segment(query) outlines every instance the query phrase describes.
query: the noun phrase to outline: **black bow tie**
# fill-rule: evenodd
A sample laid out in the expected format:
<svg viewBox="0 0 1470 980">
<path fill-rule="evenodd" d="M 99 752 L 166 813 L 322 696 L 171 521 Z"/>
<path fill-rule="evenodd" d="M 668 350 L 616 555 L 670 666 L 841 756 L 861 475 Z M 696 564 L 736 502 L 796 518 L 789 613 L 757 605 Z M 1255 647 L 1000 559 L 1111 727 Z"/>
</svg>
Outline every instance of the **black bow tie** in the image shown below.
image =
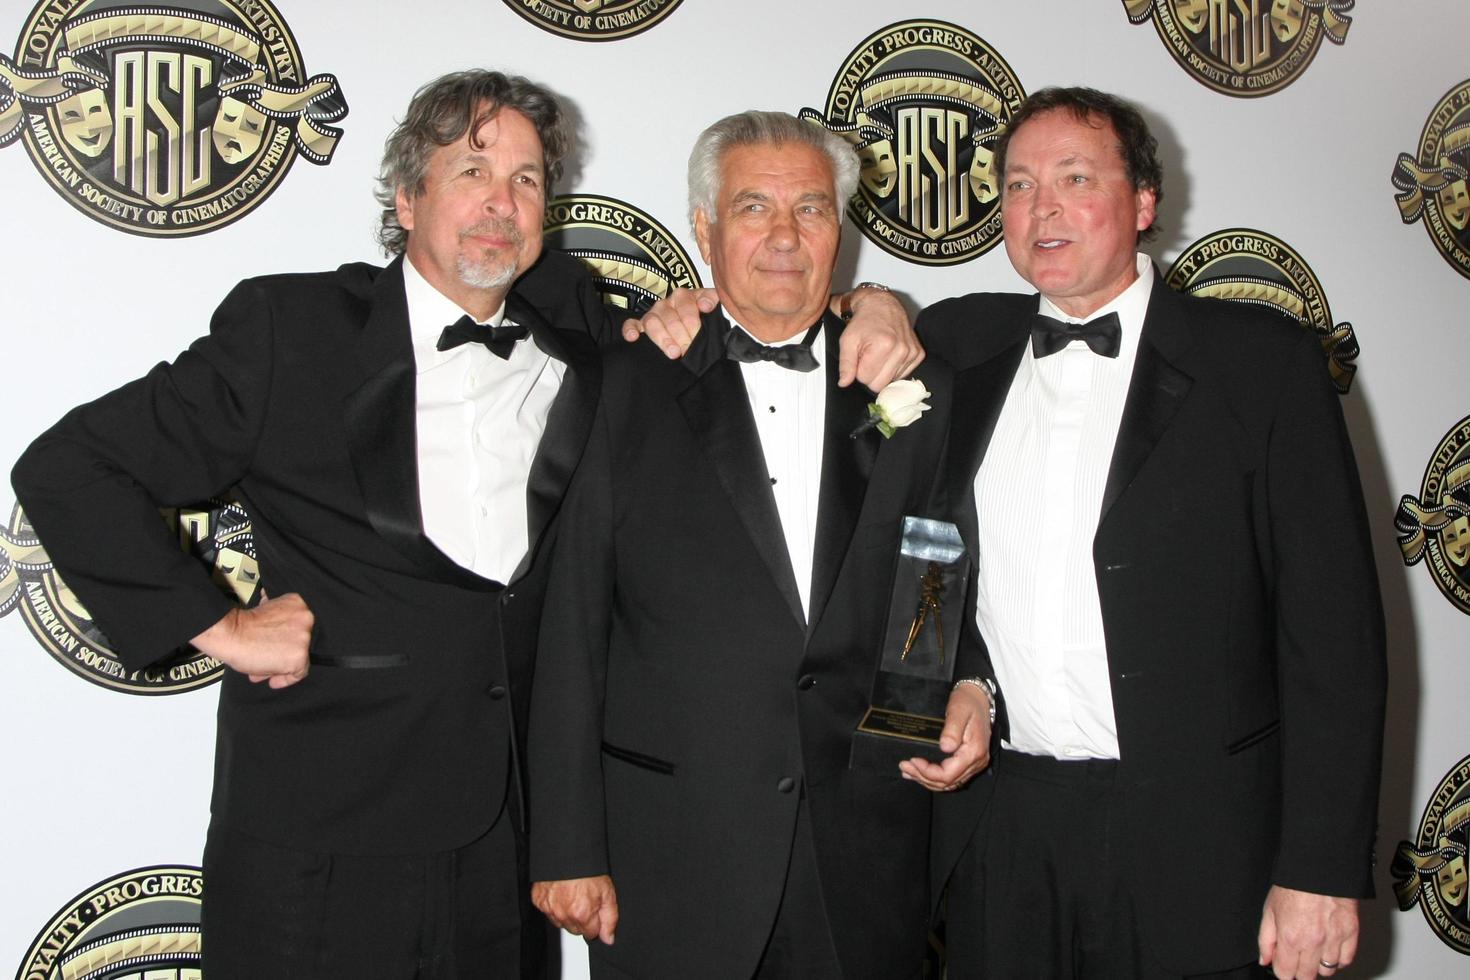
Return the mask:
<svg viewBox="0 0 1470 980">
<path fill-rule="evenodd" d="M 436 346 L 439 351 L 447 351 L 466 343 L 478 343 L 484 345 L 491 353 L 504 360 L 509 358 L 516 342 L 528 336 L 530 332 L 529 327 L 508 321 L 499 326 L 482 325 L 475 322 L 467 313 L 442 331 Z"/>
<path fill-rule="evenodd" d="M 726 338 L 726 358 L 746 364 L 765 360 L 781 367 L 800 372 L 809 372 L 819 367 L 811 346 L 818 329 L 814 326 L 800 343 L 775 346 L 763 344 L 753 338 L 742 329 L 732 327 Z"/>
<path fill-rule="evenodd" d="M 1041 358 L 1061 350 L 1074 340 L 1083 340 L 1094 353 L 1111 358 L 1118 357 L 1121 344 L 1121 326 L 1117 313 L 1110 313 L 1081 324 L 1064 322 L 1041 314 L 1035 316 L 1031 329 L 1032 350 L 1035 357 Z"/>
</svg>

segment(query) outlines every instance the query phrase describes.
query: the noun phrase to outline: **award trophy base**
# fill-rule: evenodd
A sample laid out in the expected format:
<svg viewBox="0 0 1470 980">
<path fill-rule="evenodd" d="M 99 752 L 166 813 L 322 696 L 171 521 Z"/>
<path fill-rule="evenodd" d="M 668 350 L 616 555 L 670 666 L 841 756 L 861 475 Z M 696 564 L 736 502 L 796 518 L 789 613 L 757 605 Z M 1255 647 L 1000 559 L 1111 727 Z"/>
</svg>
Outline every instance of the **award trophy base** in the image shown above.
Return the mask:
<svg viewBox="0 0 1470 980">
<path fill-rule="evenodd" d="M 916 757 L 921 757 L 933 762 L 941 762 L 945 755 L 938 744 L 945 719 L 873 706 L 869 708 L 854 734 L 851 753 L 851 766 L 858 768 L 896 768 L 899 762 Z"/>
</svg>

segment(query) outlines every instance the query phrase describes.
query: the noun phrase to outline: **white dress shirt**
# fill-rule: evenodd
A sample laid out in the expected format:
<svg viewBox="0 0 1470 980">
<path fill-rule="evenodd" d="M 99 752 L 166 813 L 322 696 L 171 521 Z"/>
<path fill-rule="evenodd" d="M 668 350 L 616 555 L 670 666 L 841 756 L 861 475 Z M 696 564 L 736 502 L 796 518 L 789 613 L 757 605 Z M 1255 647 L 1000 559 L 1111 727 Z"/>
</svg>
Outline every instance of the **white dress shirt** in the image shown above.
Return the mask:
<svg viewBox="0 0 1470 980">
<path fill-rule="evenodd" d="M 809 372 L 799 372 L 768 362 L 740 363 L 742 375 L 761 444 L 804 614 L 809 616 L 812 570 L 822 463 L 827 379 L 823 363 L 825 342 L 819 329 L 811 345 L 819 367 Z M 806 331 L 771 346 L 803 343 Z"/>
<path fill-rule="evenodd" d="M 1116 359 L 1096 355 L 1079 339 L 1051 356 L 1036 359 L 1029 344 L 1022 355 L 974 485 L 978 521 L 977 622 L 990 651 L 1010 722 L 1008 746 L 1023 752 L 1062 759 L 1119 757 L 1106 647 L 1092 551 L 1104 491 L 1154 276 L 1149 258 L 1137 256 L 1138 280 L 1087 318 L 1068 317 L 1042 297 L 1040 313 L 1074 323 L 1117 312 L 1121 327 L 1121 348 Z"/>
<path fill-rule="evenodd" d="M 529 538 L 526 492 L 529 473 L 553 401 L 559 389 L 566 366 L 539 349 L 530 337 L 515 344 L 509 359 L 503 360 L 478 343 L 467 343 L 441 353 L 436 348 L 441 331 L 464 315 L 464 310 L 429 284 L 405 257 L 403 269 L 416 371 L 416 409 L 418 484 L 423 526 L 428 539 L 459 565 L 501 583 L 508 581 L 527 551 Z M 505 314 L 503 305 L 486 323 L 500 325 Z"/>
</svg>

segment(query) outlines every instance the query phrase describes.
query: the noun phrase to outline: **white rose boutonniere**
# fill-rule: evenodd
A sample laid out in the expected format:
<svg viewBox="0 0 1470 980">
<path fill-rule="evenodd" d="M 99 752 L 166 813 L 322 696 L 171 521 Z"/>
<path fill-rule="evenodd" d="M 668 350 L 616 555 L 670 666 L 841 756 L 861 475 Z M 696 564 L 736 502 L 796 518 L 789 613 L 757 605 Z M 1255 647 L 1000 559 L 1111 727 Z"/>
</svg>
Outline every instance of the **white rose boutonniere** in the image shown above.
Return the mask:
<svg viewBox="0 0 1470 980">
<path fill-rule="evenodd" d="M 867 407 L 868 417 L 852 432 L 851 437 L 856 438 L 869 429 L 876 427 L 885 438 L 891 438 L 897 430 L 911 424 L 930 408 L 926 401 L 930 393 L 921 381 L 913 379 L 896 380 L 886 386 Z"/>
</svg>

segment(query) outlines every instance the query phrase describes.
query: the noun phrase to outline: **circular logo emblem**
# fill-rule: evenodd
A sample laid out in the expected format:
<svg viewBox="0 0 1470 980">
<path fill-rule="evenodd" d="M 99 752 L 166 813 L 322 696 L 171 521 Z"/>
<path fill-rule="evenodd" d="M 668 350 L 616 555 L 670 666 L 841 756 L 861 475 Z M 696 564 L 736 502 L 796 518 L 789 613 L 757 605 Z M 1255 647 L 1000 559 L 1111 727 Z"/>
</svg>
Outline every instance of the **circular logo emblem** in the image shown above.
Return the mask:
<svg viewBox="0 0 1470 980">
<path fill-rule="evenodd" d="M 84 890 L 44 926 L 28 950 L 15 977 L 20 980 L 201 980 L 199 918 L 202 879 L 200 868 L 184 866 L 155 866 L 127 872 Z"/>
<path fill-rule="evenodd" d="M 683 0 L 503 0 L 507 5 L 526 20 L 547 31 L 569 38 L 586 41 L 612 41 L 640 33 L 662 22 Z"/>
<path fill-rule="evenodd" d="M 605 303 L 637 315 L 676 288 L 700 288 L 702 284 L 687 252 L 665 227 L 648 214 L 621 200 L 596 195 L 571 195 L 557 197 L 548 202 L 544 222 L 544 243 L 581 259 L 591 270 Z"/>
<path fill-rule="evenodd" d="M 860 185 L 847 210 L 867 237 L 892 254 L 920 264 L 953 265 L 980 256 L 1001 241 L 1000 176 L 995 170 L 993 146 L 1025 95 L 1018 78 L 998 52 L 978 36 L 961 27 L 940 21 L 916 20 L 896 23 L 871 34 L 852 51 L 834 79 L 823 111 L 804 107 L 799 115 L 845 137 L 857 148 L 862 164 Z"/>
<path fill-rule="evenodd" d="M 1467 879 L 1467 851 L 1470 847 L 1470 756 L 1466 756 L 1452 768 L 1432 794 L 1422 816 L 1415 841 L 1400 841 L 1390 868 L 1400 910 L 1407 911 L 1418 902 L 1429 925 L 1441 940 L 1459 953 L 1470 955 L 1470 883 Z"/>
<path fill-rule="evenodd" d="M 328 164 L 342 131 L 327 124 L 345 117 L 348 109 L 333 75 L 307 76 L 296 42 L 268 0 L 239 4 L 216 0 L 177 0 L 134 7 L 104 0 L 43 1 L 36 5 L 20 36 L 13 61 L 0 54 L 0 147 L 21 138 L 33 162 L 57 193 L 89 217 L 123 231 L 153 237 L 174 237 L 205 233 L 240 219 L 277 188 L 299 154 L 315 164 Z"/>
<path fill-rule="evenodd" d="M 1426 470 L 1419 496 L 1403 495 L 1394 518 L 1405 565 L 1412 565 L 1427 556 L 1427 563 L 1441 592 L 1463 612 L 1470 614 L 1470 416 L 1456 424 L 1438 446 Z"/>
<path fill-rule="evenodd" d="M 28 628 L 52 657 L 89 682 L 129 693 L 149 695 L 173 694 L 203 686 L 222 677 L 222 663 L 187 646 L 167 660 L 140 671 L 128 671 L 114 652 L 111 644 L 73 592 L 64 584 L 18 504 L 7 527 L 0 528 L 0 617 L 17 608 Z M 185 550 L 212 569 L 215 581 L 224 593 L 249 606 L 259 597 L 260 579 L 251 524 L 240 504 L 213 500 L 202 507 L 165 511 L 163 516 Z"/>
<path fill-rule="evenodd" d="M 1137 25 L 1151 19 L 1159 35 L 1176 61 L 1202 84 L 1227 95 L 1247 98 L 1268 95 L 1289 85 L 1305 71 L 1325 39 L 1343 45 L 1352 21 L 1348 14 L 1356 0 L 1180 0 L 1123 0 L 1129 19 Z"/>
<path fill-rule="evenodd" d="M 1399 192 L 1396 197 L 1404 223 L 1411 224 L 1423 217 L 1427 232 L 1442 256 L 1463 276 L 1470 277 L 1470 193 L 1467 189 L 1467 175 L 1470 171 L 1470 79 L 1448 92 L 1432 111 L 1420 137 L 1417 156 L 1400 153 L 1391 180 Z"/>
<path fill-rule="evenodd" d="M 1305 260 L 1280 238 L 1253 229 L 1234 228 L 1207 235 L 1187 247 L 1168 271 L 1166 279 L 1170 287 L 1189 294 L 1259 304 L 1290 316 L 1320 337 L 1333 381 L 1340 394 L 1348 391 L 1357 367 L 1352 362 L 1360 351 L 1351 323 L 1334 324 L 1323 287 Z"/>
</svg>

